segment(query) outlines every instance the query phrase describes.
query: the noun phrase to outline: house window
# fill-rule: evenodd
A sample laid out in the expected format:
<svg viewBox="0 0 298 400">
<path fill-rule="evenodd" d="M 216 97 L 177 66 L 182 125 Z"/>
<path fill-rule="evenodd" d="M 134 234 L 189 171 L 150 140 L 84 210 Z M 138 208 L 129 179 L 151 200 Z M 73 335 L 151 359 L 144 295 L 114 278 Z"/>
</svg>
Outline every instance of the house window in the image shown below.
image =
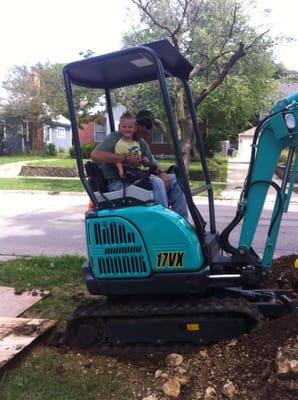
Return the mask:
<svg viewBox="0 0 298 400">
<path fill-rule="evenodd" d="M 58 127 L 57 132 L 57 138 L 64 139 L 65 137 L 65 128 L 63 127 Z"/>
<path fill-rule="evenodd" d="M 106 126 L 104 125 L 99 124 L 95 124 L 95 142 L 101 142 L 105 139 L 106 135 Z"/>
<path fill-rule="evenodd" d="M 46 143 L 50 143 L 51 139 L 50 134 L 50 128 L 49 126 L 45 126 L 44 131 L 44 139 Z"/>
<path fill-rule="evenodd" d="M 152 135 L 152 143 L 162 144 L 167 143 L 167 141 L 164 135 L 159 132 L 155 130 L 153 130 Z"/>
</svg>

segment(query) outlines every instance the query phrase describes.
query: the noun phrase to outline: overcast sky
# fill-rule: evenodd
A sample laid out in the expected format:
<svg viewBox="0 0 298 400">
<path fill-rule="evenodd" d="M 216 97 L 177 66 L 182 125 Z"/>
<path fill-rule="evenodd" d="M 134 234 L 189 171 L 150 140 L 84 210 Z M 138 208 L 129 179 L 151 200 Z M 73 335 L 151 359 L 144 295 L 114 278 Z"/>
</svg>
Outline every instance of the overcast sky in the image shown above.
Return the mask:
<svg viewBox="0 0 298 400">
<path fill-rule="evenodd" d="M 82 1 L 74 0 L 2 0 L 0 4 L 1 19 L 0 28 L 1 46 L 0 81 L 2 81 L 9 68 L 14 65 L 33 65 L 39 61 L 62 62 L 70 62 L 80 58 L 79 52 L 89 49 L 93 50 L 97 55 L 120 49 L 122 33 L 130 28 L 132 21 L 126 10 L 130 0 L 86 0 Z M 254 15 L 254 19 L 257 23 L 265 21 L 265 25 L 270 24 L 272 31 L 275 35 L 284 34 L 298 38 L 298 25 L 297 21 L 298 9 L 298 0 L 256 0 L 260 7 Z M 282 62 L 290 69 L 298 69 L 298 42 L 287 45 L 281 46 L 276 51 L 278 61 Z M 268 22 L 262 18 L 260 10 L 265 7 L 272 8 L 272 14 Z"/>
</svg>

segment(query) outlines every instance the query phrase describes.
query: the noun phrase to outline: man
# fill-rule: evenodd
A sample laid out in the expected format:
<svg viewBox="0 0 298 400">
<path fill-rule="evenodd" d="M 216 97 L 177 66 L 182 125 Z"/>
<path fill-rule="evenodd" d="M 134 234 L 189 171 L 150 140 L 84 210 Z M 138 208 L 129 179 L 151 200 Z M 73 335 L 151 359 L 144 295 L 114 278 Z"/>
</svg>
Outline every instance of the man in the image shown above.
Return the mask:
<svg viewBox="0 0 298 400">
<path fill-rule="evenodd" d="M 151 165 L 156 166 L 154 174 L 150 175 L 150 181 L 152 185 L 154 198 L 156 202 L 168 208 L 170 203 L 172 209 L 183 217 L 187 219 L 188 215 L 187 207 L 185 197 L 178 183 L 174 174 L 166 174 L 158 165 L 152 154 L 148 144 L 145 139 L 150 137 L 153 125 L 152 120 L 153 116 L 150 112 L 143 110 L 136 115 L 136 129 L 134 138 L 139 142 L 141 150 L 141 158 L 147 158 Z M 102 143 L 98 145 L 91 155 L 93 161 L 103 164 L 103 171 L 105 178 L 108 182 L 108 191 L 114 191 L 123 188 L 123 183 L 120 178 L 116 166 L 117 163 L 125 163 L 132 167 L 136 168 L 140 166 L 141 160 L 139 156 L 133 153 L 127 154 L 115 154 L 115 148 L 117 143 L 121 138 L 120 132 L 111 132 Z"/>
</svg>

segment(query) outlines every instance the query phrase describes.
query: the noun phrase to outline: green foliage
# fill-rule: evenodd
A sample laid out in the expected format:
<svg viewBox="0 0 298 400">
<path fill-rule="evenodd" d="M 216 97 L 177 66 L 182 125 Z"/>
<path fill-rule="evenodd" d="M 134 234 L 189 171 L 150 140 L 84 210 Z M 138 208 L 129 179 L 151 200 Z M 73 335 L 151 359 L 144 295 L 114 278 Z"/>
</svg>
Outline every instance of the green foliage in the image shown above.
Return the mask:
<svg viewBox="0 0 298 400">
<path fill-rule="evenodd" d="M 57 154 L 57 149 L 55 145 L 56 144 L 50 143 L 49 142 L 46 146 L 46 155 L 52 156 L 56 156 Z"/>
<path fill-rule="evenodd" d="M 220 142 L 226 138 L 224 133 L 220 131 L 208 134 L 208 136 L 203 138 L 204 146 L 206 157 L 212 157 L 221 150 L 221 144 Z"/>
<path fill-rule="evenodd" d="M 86 159 L 90 159 L 91 155 L 91 152 L 96 148 L 97 144 L 98 143 L 89 143 L 91 144 L 86 144 L 81 146 L 81 150 L 83 158 Z M 76 158 L 74 146 L 73 146 L 69 148 L 69 155 L 72 159 Z"/>
<path fill-rule="evenodd" d="M 65 154 L 65 149 L 61 147 L 58 148 L 58 153 L 61 154 Z"/>
<path fill-rule="evenodd" d="M 34 143 L 34 139 L 39 135 L 39 142 L 43 141 L 42 133 L 42 128 L 38 131 L 37 127 L 41 128 L 43 123 L 48 123 L 60 114 L 69 119 L 69 114 L 62 75 L 63 64 L 57 63 L 52 64 L 48 62 L 44 64 L 38 63 L 32 67 L 22 66 L 15 66 L 11 69 L 7 78 L 3 83 L 3 87 L 6 91 L 8 96 L 7 100 L 8 104 L 5 106 L 3 118 L 15 120 L 29 127 L 30 143 Z M 88 121 L 91 117 L 94 108 L 103 92 L 98 90 L 88 90 L 75 86 L 73 89 L 74 103 L 78 111 L 78 120 Z M 41 150 L 33 147 L 32 150 Z M 84 98 L 85 102 L 81 102 L 82 98 Z"/>
<path fill-rule="evenodd" d="M 145 4 L 140 0 L 135 0 L 139 13 L 139 19 L 124 37 L 125 46 L 139 44 L 166 38 L 194 65 L 198 67 L 198 72 L 190 82 L 195 101 L 199 105 L 197 113 L 200 120 L 205 122 L 209 131 L 222 133 L 224 137 L 234 138 L 236 134 L 253 125 L 258 118 L 259 112 L 271 108 L 268 99 L 275 85 L 274 80 L 276 71 L 272 55 L 273 40 L 267 35 L 261 35 L 251 23 L 246 6 L 254 6 L 248 1 L 242 3 L 231 0 L 209 0 L 205 2 L 190 1 L 182 5 L 178 0 L 153 0 Z M 154 114 L 164 121 L 164 115 L 159 98 L 159 90 L 153 86 L 149 89 L 144 85 L 140 85 L 126 96 L 122 95 L 122 102 L 133 110 L 143 108 L 154 110 Z M 228 65 L 231 55 L 237 53 L 240 42 L 247 46 L 244 58 L 240 58 L 220 81 L 218 87 L 216 83 L 222 71 Z M 179 108 L 177 104 L 179 85 L 173 80 L 170 84 L 170 94 L 178 125 L 179 117 Z M 208 94 L 201 102 L 200 97 L 206 90 Z M 183 138 L 184 130 L 181 126 L 181 133 Z M 150 18 L 149 13 L 154 17 Z"/>
<path fill-rule="evenodd" d="M 75 149 L 74 146 L 71 146 L 69 149 L 69 156 L 71 159 L 75 159 L 76 157 L 75 153 Z"/>
<path fill-rule="evenodd" d="M 81 148 L 84 160 L 85 159 L 90 159 L 91 155 L 91 152 L 96 148 L 97 144 L 98 143 L 93 143 L 89 144 L 86 144 L 81 146 Z"/>
</svg>

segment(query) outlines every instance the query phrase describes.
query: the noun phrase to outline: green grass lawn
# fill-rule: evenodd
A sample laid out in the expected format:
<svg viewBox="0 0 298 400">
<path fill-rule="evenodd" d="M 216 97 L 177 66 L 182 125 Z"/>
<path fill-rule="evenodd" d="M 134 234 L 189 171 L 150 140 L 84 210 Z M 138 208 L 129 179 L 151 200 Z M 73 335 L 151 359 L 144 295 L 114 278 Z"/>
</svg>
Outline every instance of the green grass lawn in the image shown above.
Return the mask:
<svg viewBox="0 0 298 400">
<path fill-rule="evenodd" d="M 221 182 L 226 182 L 227 176 L 227 169 L 228 165 L 227 158 L 225 157 L 215 157 L 212 159 L 208 159 L 207 162 L 208 167 L 209 171 L 218 170 L 219 173 L 217 179 L 216 177 L 216 181 Z M 189 167 L 189 172 L 193 179 L 195 176 L 196 171 L 202 171 L 202 169 L 201 165 L 199 161 L 191 161 Z M 167 170 L 171 165 L 175 164 L 174 160 L 169 160 L 166 159 L 162 160 L 157 160 L 160 165 L 161 165 L 163 169 Z"/>
<path fill-rule="evenodd" d="M 74 192 L 81 192 L 84 190 L 82 185 L 79 179 L 59 179 L 51 178 L 53 179 L 43 178 L 36 178 L 19 177 L 15 178 L 0 178 L 0 190 L 39 190 L 61 192 L 59 191 Z"/>
<path fill-rule="evenodd" d="M 0 190 L 40 190 L 52 192 L 83 192 L 84 189 L 79 179 L 63 179 L 31 178 L 25 178 L 19 177 L 17 178 L 0 178 Z M 221 191 L 225 188 L 226 184 L 222 183 L 213 183 L 214 196 L 219 199 Z M 191 189 L 194 189 L 204 184 L 203 182 L 195 181 L 190 181 L 191 185 Z M 203 196 L 207 196 L 207 192 L 200 194 Z"/>
<path fill-rule="evenodd" d="M 41 158 L 42 156 L 33 155 L 31 156 L 17 155 L 13 155 L 11 156 L 0 156 L 0 165 L 17 162 L 24 161 L 24 163 L 27 161 L 37 160 Z"/>
<path fill-rule="evenodd" d="M 58 348 L 47 346 L 42 339 L 34 345 L 4 372 L 1 378 L 1 399 L 10 400 L 68 400 L 95 399 L 108 400 L 113 399 L 124 400 L 133 399 L 132 389 L 126 377 L 117 371 L 117 363 L 109 357 L 95 355 L 82 351 L 73 351 L 66 348 L 62 351 Z M 67 320 L 78 305 L 89 298 L 82 278 L 81 267 L 84 257 L 65 256 L 56 258 L 38 257 L 13 260 L 3 264 L 0 269 L 0 280 L 2 285 L 23 289 L 29 289 L 38 288 L 51 291 L 51 295 L 27 310 L 23 317 L 49 318 L 58 320 L 58 325 L 55 329 L 59 331 L 64 329 Z M 122 368 L 125 372 L 125 362 Z"/>
<path fill-rule="evenodd" d="M 58 153 L 57 156 L 37 155 L 26 155 L 22 154 L 18 155 L 0 156 L 0 165 L 17 162 L 23 161 L 25 165 L 27 161 L 43 160 L 64 159 L 67 157 L 67 153 Z"/>
<path fill-rule="evenodd" d="M 73 168 L 77 166 L 76 161 L 77 160 L 68 158 L 60 159 L 55 158 L 53 159 L 47 159 L 43 160 L 43 159 L 32 162 L 31 161 L 28 165 L 32 166 L 45 167 L 52 167 L 69 168 Z M 84 160 L 84 162 L 86 161 L 88 160 Z"/>
<path fill-rule="evenodd" d="M 76 192 L 81 192 L 84 190 L 81 182 L 77 179 L 66 179 L 44 178 L 38 177 L 34 178 L 28 177 L 18 177 L 14 178 L 0 178 L 0 190 L 39 190 L 61 192 L 61 191 Z M 5 159 L 11 162 L 24 160 L 24 164 L 28 161 L 32 161 L 29 165 L 44 167 L 55 167 L 70 168 L 76 166 L 76 160 L 67 158 L 63 153 L 60 158 L 52 157 L 44 157 L 41 159 L 36 156 L 8 156 L 0 157 L 0 163 Z M 218 178 L 213 182 L 214 195 L 217 199 L 219 197 L 221 192 L 226 186 L 223 182 L 226 182 L 227 168 L 227 159 L 222 157 L 217 157 L 211 160 L 208 160 L 208 165 L 210 169 L 219 169 L 220 172 Z M 191 162 L 189 170 L 192 175 L 190 183 L 192 189 L 202 185 L 203 183 L 193 179 L 196 175 L 195 172 L 201 169 L 199 162 Z M 158 163 L 166 170 L 174 163 L 173 160 L 166 160 L 158 160 Z M 201 195 L 207 195 L 207 193 L 202 193 Z"/>
</svg>

